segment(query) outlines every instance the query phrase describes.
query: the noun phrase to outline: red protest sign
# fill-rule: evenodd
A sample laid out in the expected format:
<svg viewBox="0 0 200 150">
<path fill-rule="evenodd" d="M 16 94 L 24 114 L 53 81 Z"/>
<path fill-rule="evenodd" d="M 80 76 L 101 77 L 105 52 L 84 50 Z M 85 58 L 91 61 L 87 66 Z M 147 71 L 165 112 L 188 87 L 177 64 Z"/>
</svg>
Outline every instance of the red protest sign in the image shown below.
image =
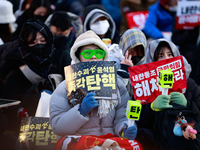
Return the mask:
<svg viewBox="0 0 200 150">
<path fill-rule="evenodd" d="M 183 93 L 185 93 L 187 85 L 185 71 L 184 64 L 182 56 L 177 56 L 179 57 L 175 57 L 168 59 L 163 60 L 141 65 L 130 67 L 128 69 L 132 87 L 133 88 L 134 98 L 137 100 L 141 100 L 141 104 L 152 103 L 150 102 L 154 101 L 157 96 L 161 95 L 162 91 L 162 90 L 158 85 L 158 80 L 159 70 L 165 70 L 169 68 L 171 68 L 171 70 L 174 74 L 173 87 L 172 89 L 169 89 L 169 93 L 175 91 Z"/>
<path fill-rule="evenodd" d="M 148 16 L 148 11 L 139 11 L 137 12 L 131 12 L 126 14 L 127 21 L 129 29 L 136 28 L 143 29 L 145 25 L 146 20 Z"/>
<path fill-rule="evenodd" d="M 177 8 L 176 25 L 176 29 L 192 29 L 196 26 L 200 25 L 200 1 L 179 1 L 178 4 Z"/>
</svg>

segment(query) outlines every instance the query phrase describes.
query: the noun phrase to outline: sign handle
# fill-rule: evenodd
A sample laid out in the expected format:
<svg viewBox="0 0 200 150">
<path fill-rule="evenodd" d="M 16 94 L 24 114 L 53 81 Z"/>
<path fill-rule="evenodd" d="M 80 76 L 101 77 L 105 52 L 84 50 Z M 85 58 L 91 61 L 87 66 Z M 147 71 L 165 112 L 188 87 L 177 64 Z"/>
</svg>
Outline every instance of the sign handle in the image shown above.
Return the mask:
<svg viewBox="0 0 200 150">
<path fill-rule="evenodd" d="M 128 119 L 128 127 L 130 127 L 134 125 L 135 121 L 136 120 Z"/>
<path fill-rule="evenodd" d="M 162 88 L 162 95 L 168 95 L 168 88 Z"/>
</svg>

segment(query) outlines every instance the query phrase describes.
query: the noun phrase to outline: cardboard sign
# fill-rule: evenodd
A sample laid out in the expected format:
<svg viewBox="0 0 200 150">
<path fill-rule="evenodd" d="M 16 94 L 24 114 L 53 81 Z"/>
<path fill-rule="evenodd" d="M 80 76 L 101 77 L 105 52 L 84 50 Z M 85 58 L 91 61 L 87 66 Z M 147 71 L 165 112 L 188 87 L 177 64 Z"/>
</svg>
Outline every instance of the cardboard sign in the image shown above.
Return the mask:
<svg viewBox="0 0 200 150">
<path fill-rule="evenodd" d="M 177 8 L 176 25 L 176 29 L 192 29 L 196 26 L 200 25 L 200 1 L 179 1 L 178 4 Z"/>
<path fill-rule="evenodd" d="M 184 64 L 182 56 L 177 56 L 179 57 L 175 57 L 168 59 L 163 60 L 141 65 L 130 67 L 128 69 L 132 87 L 133 88 L 134 98 L 138 100 L 141 100 L 141 104 L 151 103 L 151 102 L 155 100 L 155 98 L 161 94 L 162 90 L 158 84 L 159 76 L 159 71 L 162 70 L 166 70 L 170 68 L 174 75 L 173 88 L 169 89 L 169 93 L 175 91 L 183 93 L 187 92 L 186 91 L 187 83 L 186 78 Z"/>
<path fill-rule="evenodd" d="M 70 102 L 74 105 L 78 104 L 76 103 L 81 103 L 83 98 L 84 98 L 87 93 L 93 92 L 97 95 L 94 96 L 96 100 L 100 99 L 113 100 L 117 100 L 117 92 L 116 81 L 117 83 L 116 68 L 114 62 L 108 61 L 93 61 L 89 62 L 82 62 L 68 66 L 65 67 L 65 77 L 67 89 L 67 96 Z M 80 96 L 77 99 L 76 95 Z"/>
<path fill-rule="evenodd" d="M 51 126 L 49 122 L 49 118 L 37 117 L 31 117 L 27 118 L 23 118 L 21 122 L 19 138 L 20 144 L 22 150 L 36 150 L 34 149 L 41 150 L 54 150 L 55 145 L 57 141 L 57 137 L 53 132 Z"/>
<path fill-rule="evenodd" d="M 126 17 L 129 29 L 136 28 L 143 30 L 142 29 L 144 28 L 145 24 L 146 21 L 149 13 L 147 12 L 149 11 L 140 11 L 136 12 L 131 12 L 126 14 Z"/>
</svg>

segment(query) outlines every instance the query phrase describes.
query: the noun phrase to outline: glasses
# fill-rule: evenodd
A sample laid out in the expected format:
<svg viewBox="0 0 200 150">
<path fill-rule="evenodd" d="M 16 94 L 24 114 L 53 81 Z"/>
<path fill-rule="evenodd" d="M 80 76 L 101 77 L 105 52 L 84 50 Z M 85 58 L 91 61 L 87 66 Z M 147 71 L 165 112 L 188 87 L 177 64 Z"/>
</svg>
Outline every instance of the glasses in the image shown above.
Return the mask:
<svg viewBox="0 0 200 150">
<path fill-rule="evenodd" d="M 104 51 L 100 49 L 96 49 L 94 50 L 84 50 L 84 51 L 80 53 L 83 57 L 83 58 L 87 59 L 91 59 L 94 54 L 98 60 L 99 59 L 104 58 L 105 54 L 105 51 Z"/>
</svg>

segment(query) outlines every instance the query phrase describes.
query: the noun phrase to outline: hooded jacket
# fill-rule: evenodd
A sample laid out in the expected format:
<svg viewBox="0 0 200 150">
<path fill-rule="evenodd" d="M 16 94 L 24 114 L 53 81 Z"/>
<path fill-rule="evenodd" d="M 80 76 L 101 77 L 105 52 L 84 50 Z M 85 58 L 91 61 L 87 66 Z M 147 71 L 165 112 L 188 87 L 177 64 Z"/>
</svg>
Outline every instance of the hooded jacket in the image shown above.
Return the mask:
<svg viewBox="0 0 200 150">
<path fill-rule="evenodd" d="M 173 16 L 176 13 L 172 13 L 168 11 L 162 6 L 160 5 L 159 1 L 149 7 L 149 14 L 144 27 L 143 31 L 145 34 L 145 35 L 154 39 L 163 38 L 163 36 L 161 32 L 172 32 L 174 19 Z"/>
<path fill-rule="evenodd" d="M 145 136 L 148 140 L 153 142 L 154 134 L 153 130 L 155 130 L 154 126 L 155 115 L 155 111 L 152 110 L 150 106 L 150 103 L 149 103 L 142 106 L 142 110 L 141 112 L 140 119 L 137 123 L 138 127 L 138 136 L 137 136 L 139 143 L 140 141 L 142 145 L 144 141 L 143 137 L 144 138 Z M 189 75 L 191 71 L 191 67 L 190 64 L 188 64 L 187 60 L 183 57 L 185 69 L 186 69 L 187 85 L 186 93 L 184 94 L 187 100 L 187 107 L 191 110 L 192 110 L 198 114 L 199 114 L 200 108 L 200 90 L 199 88 L 193 80 L 189 78 Z M 156 49 L 159 44 L 159 43 L 164 41 L 168 43 L 171 48 L 174 57 L 179 56 L 180 56 L 179 50 L 177 48 L 172 42 L 168 41 L 165 39 L 157 39 L 159 40 L 154 40 L 149 43 L 146 52 L 146 58 L 144 63 L 149 63 L 153 62 L 154 58 L 154 54 Z M 143 139 L 142 141 L 140 140 Z"/>
<path fill-rule="evenodd" d="M 187 80 L 187 86 L 186 93 L 184 94 L 187 100 L 187 107 L 195 111 L 195 112 L 199 112 L 200 110 L 200 90 L 199 88 L 194 81 L 190 78 L 189 77 L 190 71 L 191 73 L 191 68 L 190 64 L 188 64 L 187 60 L 183 57 Z M 164 41 L 168 43 L 171 48 L 174 57 L 179 56 L 180 56 L 180 54 L 177 48 L 172 42 L 168 41 L 165 39 L 157 39 L 159 40 L 154 40 L 150 42 L 147 48 L 146 54 L 146 58 L 144 63 L 149 63 L 153 62 L 155 50 L 159 44 L 159 43 Z M 143 105 L 143 111 L 142 109 L 140 120 L 141 124 L 139 124 L 143 127 L 148 126 L 148 124 L 151 124 L 154 119 L 151 117 L 154 117 L 154 111 L 150 109 L 150 104 L 145 104 L 147 105 Z"/>
<path fill-rule="evenodd" d="M 123 55 L 125 55 L 126 51 L 137 46 L 142 45 L 144 50 L 144 55 L 142 59 L 136 64 L 133 65 L 139 65 L 143 63 L 145 59 L 146 52 L 146 48 L 147 44 L 146 38 L 143 32 L 139 29 L 128 29 L 122 36 L 120 39 L 119 47 L 123 50 L 122 51 Z M 130 66 L 123 64 L 121 64 L 121 68 L 117 71 L 117 73 L 127 87 L 127 91 L 128 90 L 131 97 L 132 98 L 133 98 L 133 94 L 131 85 L 129 76 L 128 67 L 130 67 Z"/>
<path fill-rule="evenodd" d="M 64 78 L 64 67 L 70 64 L 71 63 L 71 59 L 69 54 L 61 44 L 56 43 L 57 46 L 55 47 L 54 39 L 53 41 L 53 36 L 49 29 L 42 21 L 35 19 L 31 20 L 30 20 L 24 25 L 30 24 L 34 28 L 38 29 L 42 34 L 46 38 L 47 44 L 46 50 L 43 56 L 40 57 L 34 54 L 29 51 L 27 43 L 26 42 L 25 43 L 21 35 L 19 39 L 13 42 L 10 42 L 0 46 L 0 50 L 2 58 L 1 62 L 0 63 L 0 75 L 1 79 L 5 79 L 10 71 L 12 70 L 19 69 L 19 66 L 26 64 L 30 69 L 33 72 L 42 78 L 47 80 L 50 73 L 51 74 L 61 74 Z M 27 89 L 33 84 L 29 84 L 24 90 L 23 86 L 22 88 L 18 88 L 20 85 L 19 86 L 17 82 L 21 82 L 25 84 L 25 80 L 29 80 L 20 71 L 16 72 L 18 73 L 20 77 L 19 81 L 16 80 L 17 76 L 13 75 L 8 78 L 10 82 L 6 82 L 6 87 L 8 87 L 4 89 L 4 98 L 10 98 L 22 100 L 21 99 L 24 92 L 20 92 L 22 91 L 27 91 Z M 65 42 L 60 40 L 56 42 Z M 16 95 L 14 94 L 9 94 L 12 93 L 16 93 Z M 38 83 L 41 80 L 37 80 Z M 17 92 L 14 91 L 21 90 Z"/>
<path fill-rule="evenodd" d="M 119 92 L 119 96 L 118 94 L 119 101 L 116 107 L 109 113 L 104 117 L 100 119 L 97 113 L 98 107 L 93 108 L 94 111 L 93 116 L 89 115 L 85 117 L 79 113 L 80 104 L 73 107 L 69 104 L 67 97 L 66 81 L 63 81 L 56 89 L 53 93 L 50 102 L 50 122 L 54 133 L 60 136 L 71 135 L 101 135 L 109 133 L 119 136 L 121 135 L 119 133 L 122 128 L 124 123 L 127 123 L 127 119 L 125 115 L 127 102 L 130 98 L 126 89 L 122 82 L 118 79 L 117 85 Z M 101 40 L 93 31 L 89 31 L 80 35 L 76 40 L 71 50 L 71 54 L 72 60 L 76 63 L 80 62 L 78 58 L 76 57 L 75 53 L 79 47 L 84 46 L 90 44 L 94 44 L 98 46 L 103 49 L 106 53 L 104 60 L 107 61 L 109 57 L 108 48 Z"/>
<path fill-rule="evenodd" d="M 98 4 L 99 5 L 91 5 L 85 8 L 84 12 L 83 13 L 83 32 L 85 32 L 89 30 L 90 30 L 90 21 L 97 15 L 95 14 L 100 14 L 106 17 L 107 18 L 110 25 L 110 26 L 104 38 L 110 38 L 112 42 L 113 43 L 114 43 L 118 44 L 120 39 L 120 33 L 116 30 L 116 26 L 114 21 L 111 16 L 110 16 L 102 5 Z"/>
</svg>

